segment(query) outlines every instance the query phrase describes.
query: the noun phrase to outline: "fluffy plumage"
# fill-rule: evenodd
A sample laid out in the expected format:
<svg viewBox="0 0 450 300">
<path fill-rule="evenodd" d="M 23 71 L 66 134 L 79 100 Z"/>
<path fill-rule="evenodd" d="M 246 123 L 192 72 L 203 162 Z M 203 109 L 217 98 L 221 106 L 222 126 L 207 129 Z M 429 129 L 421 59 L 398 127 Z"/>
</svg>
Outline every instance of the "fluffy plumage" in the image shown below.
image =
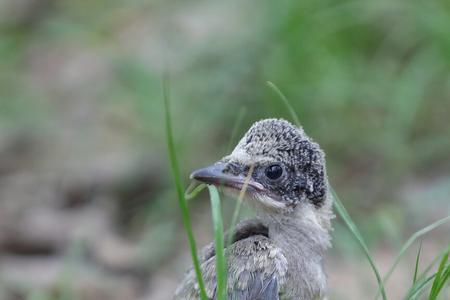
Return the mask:
<svg viewBox="0 0 450 300">
<path fill-rule="evenodd" d="M 304 132 L 302 128 L 297 128 L 285 120 L 267 119 L 255 123 L 240 141 L 232 153 L 211 166 L 192 173 L 193 178 L 210 184 L 223 185 L 226 192 L 237 193 L 244 183 L 244 179 L 252 166 L 253 171 L 248 187 L 245 200 L 256 209 L 258 217 L 253 220 L 245 221 L 239 224 L 234 233 L 234 242 L 226 249 L 228 260 L 228 299 L 300 299 L 304 300 L 323 299 L 326 293 L 326 278 L 323 266 L 323 253 L 330 245 L 330 221 L 333 216 L 331 209 L 332 200 L 328 188 L 325 166 L 324 155 L 318 144 L 314 143 Z M 216 286 L 214 248 L 212 244 L 203 249 L 201 266 L 209 298 L 214 299 Z M 194 271 L 190 270 L 177 290 L 176 299 L 200 299 Z"/>
</svg>

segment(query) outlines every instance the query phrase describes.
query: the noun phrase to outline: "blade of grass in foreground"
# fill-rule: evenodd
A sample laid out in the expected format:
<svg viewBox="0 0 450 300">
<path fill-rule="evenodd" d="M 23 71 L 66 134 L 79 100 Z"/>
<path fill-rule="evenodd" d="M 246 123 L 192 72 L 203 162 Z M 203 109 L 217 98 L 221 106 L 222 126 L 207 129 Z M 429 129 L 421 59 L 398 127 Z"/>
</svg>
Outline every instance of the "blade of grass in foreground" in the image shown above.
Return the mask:
<svg viewBox="0 0 450 300">
<path fill-rule="evenodd" d="M 443 289 L 446 284 L 449 285 L 450 283 L 450 265 L 447 265 L 444 270 L 443 273 L 443 275 L 440 283 L 438 287 L 438 291 L 437 294 L 439 294 Z"/>
<path fill-rule="evenodd" d="M 163 93 L 165 109 L 166 129 L 167 145 L 172 174 L 174 179 L 178 200 L 181 211 L 183 223 L 185 229 L 187 233 L 188 240 L 193 263 L 200 291 L 200 296 L 202 300 L 208 300 L 201 272 L 199 260 L 197 254 L 197 249 L 193 233 L 188 209 L 184 195 L 184 190 L 179 169 L 179 167 L 175 151 L 171 122 L 169 99 L 168 81 L 166 78 L 163 83 Z"/>
<path fill-rule="evenodd" d="M 450 265 L 447 265 L 444 270 L 443 273 L 442 277 L 438 286 L 436 296 L 440 294 L 440 292 L 444 290 L 445 289 L 443 289 L 446 284 L 449 285 L 450 283 Z"/>
<path fill-rule="evenodd" d="M 431 269 L 435 266 L 438 261 L 440 261 L 443 256 L 448 251 L 450 251 L 450 244 L 447 248 L 441 251 L 440 252 L 428 265 L 421 273 L 422 274 L 418 275 L 417 281 L 420 282 L 424 280 Z M 410 290 L 414 289 L 416 287 L 413 285 Z"/>
<path fill-rule="evenodd" d="M 299 119 L 297 114 L 293 108 L 290 103 L 285 96 L 275 84 L 269 81 L 267 81 L 267 85 L 277 94 L 284 104 L 290 113 L 293 119 L 297 126 L 301 126 Z"/>
<path fill-rule="evenodd" d="M 217 295 L 218 299 L 226 299 L 227 295 L 227 278 L 226 257 L 224 251 L 225 248 L 224 243 L 223 224 L 221 216 L 220 205 L 220 200 L 216 186 L 208 186 L 210 194 L 214 227 L 215 246 L 216 256 L 216 267 L 217 289 Z M 247 187 L 249 178 L 247 178 L 242 189 L 235 207 L 231 224 L 231 232 L 227 241 L 227 246 L 231 243 L 233 236 L 232 232 L 233 232 L 238 218 L 243 196 Z M 239 112 L 235 122 L 227 149 L 228 153 L 231 149 L 231 147 L 241 123 L 246 113 L 246 108 L 242 107 Z M 204 184 L 197 185 L 193 182 L 187 189 L 185 192 L 185 198 L 189 200 L 194 198 L 208 185 Z M 253 171 L 252 166 L 250 169 L 249 177 Z"/>
<path fill-rule="evenodd" d="M 384 300 L 387 300 L 384 285 L 378 270 L 371 256 L 367 246 L 355 223 L 353 222 L 345 208 L 334 190 L 330 184 L 330 189 L 334 197 L 334 207 L 345 223 L 354 237 L 360 245 L 363 250 L 365 255 L 369 262 L 376 277 L 378 283 L 379 289 Z M 277 93 L 284 104 L 287 108 L 291 115 L 297 126 L 301 126 L 298 116 L 293 108 L 287 99 L 279 89 L 272 82 L 268 81 L 267 83 L 269 87 L 273 89 Z"/>
<path fill-rule="evenodd" d="M 408 300 L 413 300 L 415 299 L 423 293 L 425 289 L 432 281 L 435 278 L 436 274 L 436 273 L 427 278 L 419 280 L 417 282 L 410 290 L 408 294 L 405 299 Z"/>
<path fill-rule="evenodd" d="M 407 295 L 404 299 L 410 300 L 414 300 L 422 294 L 423 294 L 425 290 L 432 281 L 433 279 L 433 283 L 439 271 L 438 271 L 430 276 L 426 277 L 425 276 L 432 267 L 438 260 L 442 260 L 450 251 L 450 245 L 439 254 L 431 263 L 422 274 L 422 275 L 418 277 L 417 281 L 409 290 Z M 446 270 L 443 272 L 444 274 L 443 278 L 445 278 L 441 283 L 440 292 L 443 287 L 445 283 L 449 278 L 450 274 L 450 265 L 447 265 Z"/>
<path fill-rule="evenodd" d="M 397 255 L 392 266 L 390 268 L 386 274 L 383 279 L 383 284 L 385 284 L 392 274 L 398 264 L 400 260 L 406 252 L 407 250 L 417 239 L 426 234 L 432 230 L 440 226 L 449 222 L 450 222 L 450 216 L 441 219 L 429 225 L 414 233 L 407 241 L 402 247 L 400 251 Z M 378 299 L 378 298 L 380 291 L 378 291 L 376 299 Z"/>
<path fill-rule="evenodd" d="M 240 126 L 247 111 L 246 107 L 241 107 L 239 111 L 238 115 L 235 121 L 231 135 L 226 149 L 226 150 L 228 154 L 231 150 L 232 143 L 233 143 L 235 139 Z"/>
<path fill-rule="evenodd" d="M 433 300 L 437 299 L 437 297 L 442 289 L 442 288 L 447 280 L 450 273 L 450 267 L 446 266 L 449 256 L 449 251 L 447 251 L 443 256 L 440 263 L 438 270 L 434 279 L 433 282 L 429 297 L 429 300 Z"/>
<path fill-rule="evenodd" d="M 191 200 L 197 196 L 205 187 L 206 189 L 206 184 L 201 184 L 197 185 L 196 182 L 191 182 L 191 183 L 188 187 L 185 192 L 185 196 L 186 200 Z"/>
<path fill-rule="evenodd" d="M 384 284 L 382 280 L 378 270 L 371 256 L 367 246 L 359 230 L 356 225 L 352 220 L 349 215 L 333 188 L 330 185 L 330 188 L 334 198 L 334 206 L 336 210 L 344 221 L 351 232 L 360 245 L 375 274 L 381 294 L 384 300 L 388 299 L 385 292 Z"/>
<path fill-rule="evenodd" d="M 231 245 L 234 237 L 234 231 L 237 224 L 237 221 L 239 216 L 240 210 L 249 182 L 254 171 L 254 167 L 253 163 L 250 167 L 249 171 L 244 181 L 244 183 L 238 197 L 234 212 L 233 213 L 232 220 L 230 226 L 229 233 L 226 245 Z"/>
<path fill-rule="evenodd" d="M 249 174 L 245 180 L 235 205 L 230 225 L 228 231 L 228 235 L 226 243 L 226 247 L 232 243 L 234 233 L 235 229 L 239 216 L 242 204 L 243 197 L 247 188 L 248 184 L 248 180 L 250 179 L 251 174 L 253 171 L 254 166 L 252 165 L 249 170 Z M 232 134 L 231 134 L 227 148 L 227 153 L 231 152 L 231 147 L 235 139 L 240 126 L 245 115 L 247 111 L 245 107 L 241 107 L 241 108 L 237 117 L 234 124 Z"/>
<path fill-rule="evenodd" d="M 419 263 L 420 257 L 422 246 L 422 241 L 421 239 L 420 243 L 417 256 L 416 259 L 414 272 L 413 281 L 413 285 L 415 284 L 417 280 L 417 276 L 419 267 Z"/>
<path fill-rule="evenodd" d="M 222 220 L 220 200 L 218 192 L 216 187 L 212 185 L 208 185 L 210 196 L 214 229 L 215 247 L 216 270 L 217 286 L 216 294 L 218 300 L 227 300 L 227 275 L 226 260 L 224 252 L 224 241 L 223 224 Z"/>
</svg>

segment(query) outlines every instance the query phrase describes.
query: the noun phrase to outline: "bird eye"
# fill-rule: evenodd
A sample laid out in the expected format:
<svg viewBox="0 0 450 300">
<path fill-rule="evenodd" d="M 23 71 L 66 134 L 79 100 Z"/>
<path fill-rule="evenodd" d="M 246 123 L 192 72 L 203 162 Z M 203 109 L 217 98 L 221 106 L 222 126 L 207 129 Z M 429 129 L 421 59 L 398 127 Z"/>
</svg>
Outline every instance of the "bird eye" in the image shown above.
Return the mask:
<svg viewBox="0 0 450 300">
<path fill-rule="evenodd" d="M 276 179 L 280 178 L 283 173 L 283 170 L 281 166 L 276 164 L 268 166 L 265 170 L 265 173 L 266 177 L 272 180 L 276 180 Z"/>
</svg>

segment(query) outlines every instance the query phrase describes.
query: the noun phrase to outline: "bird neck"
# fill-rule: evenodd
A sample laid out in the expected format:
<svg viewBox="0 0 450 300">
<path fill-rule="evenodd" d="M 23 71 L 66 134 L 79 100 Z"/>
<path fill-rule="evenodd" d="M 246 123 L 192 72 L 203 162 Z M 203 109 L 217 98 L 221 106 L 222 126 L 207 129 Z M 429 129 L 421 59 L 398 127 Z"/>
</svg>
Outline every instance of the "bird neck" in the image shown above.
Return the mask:
<svg viewBox="0 0 450 300">
<path fill-rule="evenodd" d="M 307 205 L 295 209 L 292 213 L 284 215 L 278 214 L 267 214 L 259 215 L 262 221 L 268 229 L 270 239 L 274 241 L 283 252 L 288 262 L 289 273 L 287 274 L 286 281 L 290 286 L 291 290 L 288 292 L 293 298 L 308 299 L 318 299 L 326 293 L 326 277 L 323 265 L 323 257 L 326 250 L 331 246 L 329 231 L 331 227 L 330 220 L 333 216 L 330 207 L 322 207 L 319 211 L 313 206 Z"/>
<path fill-rule="evenodd" d="M 284 214 L 272 214 L 264 213 L 260 214 L 260 218 L 269 230 L 269 237 L 278 243 L 293 246 L 297 249 L 305 251 L 318 256 L 322 256 L 325 250 L 330 247 L 330 238 L 329 231 L 331 227 L 330 220 L 333 216 L 330 209 L 323 207 L 319 210 L 315 207 L 307 204 L 297 206 L 292 212 Z"/>
</svg>

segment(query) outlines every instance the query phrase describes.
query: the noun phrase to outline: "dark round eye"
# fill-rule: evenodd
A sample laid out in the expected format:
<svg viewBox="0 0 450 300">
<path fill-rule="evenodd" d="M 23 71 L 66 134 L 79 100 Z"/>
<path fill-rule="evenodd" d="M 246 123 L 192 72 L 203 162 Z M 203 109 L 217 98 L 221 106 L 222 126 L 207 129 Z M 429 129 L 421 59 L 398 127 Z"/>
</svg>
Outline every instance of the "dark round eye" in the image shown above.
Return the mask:
<svg viewBox="0 0 450 300">
<path fill-rule="evenodd" d="M 280 178 L 283 173 L 283 170 L 281 166 L 276 164 L 268 166 L 265 170 L 265 174 L 267 177 L 268 178 L 272 180 L 276 180 L 276 179 Z"/>
</svg>

